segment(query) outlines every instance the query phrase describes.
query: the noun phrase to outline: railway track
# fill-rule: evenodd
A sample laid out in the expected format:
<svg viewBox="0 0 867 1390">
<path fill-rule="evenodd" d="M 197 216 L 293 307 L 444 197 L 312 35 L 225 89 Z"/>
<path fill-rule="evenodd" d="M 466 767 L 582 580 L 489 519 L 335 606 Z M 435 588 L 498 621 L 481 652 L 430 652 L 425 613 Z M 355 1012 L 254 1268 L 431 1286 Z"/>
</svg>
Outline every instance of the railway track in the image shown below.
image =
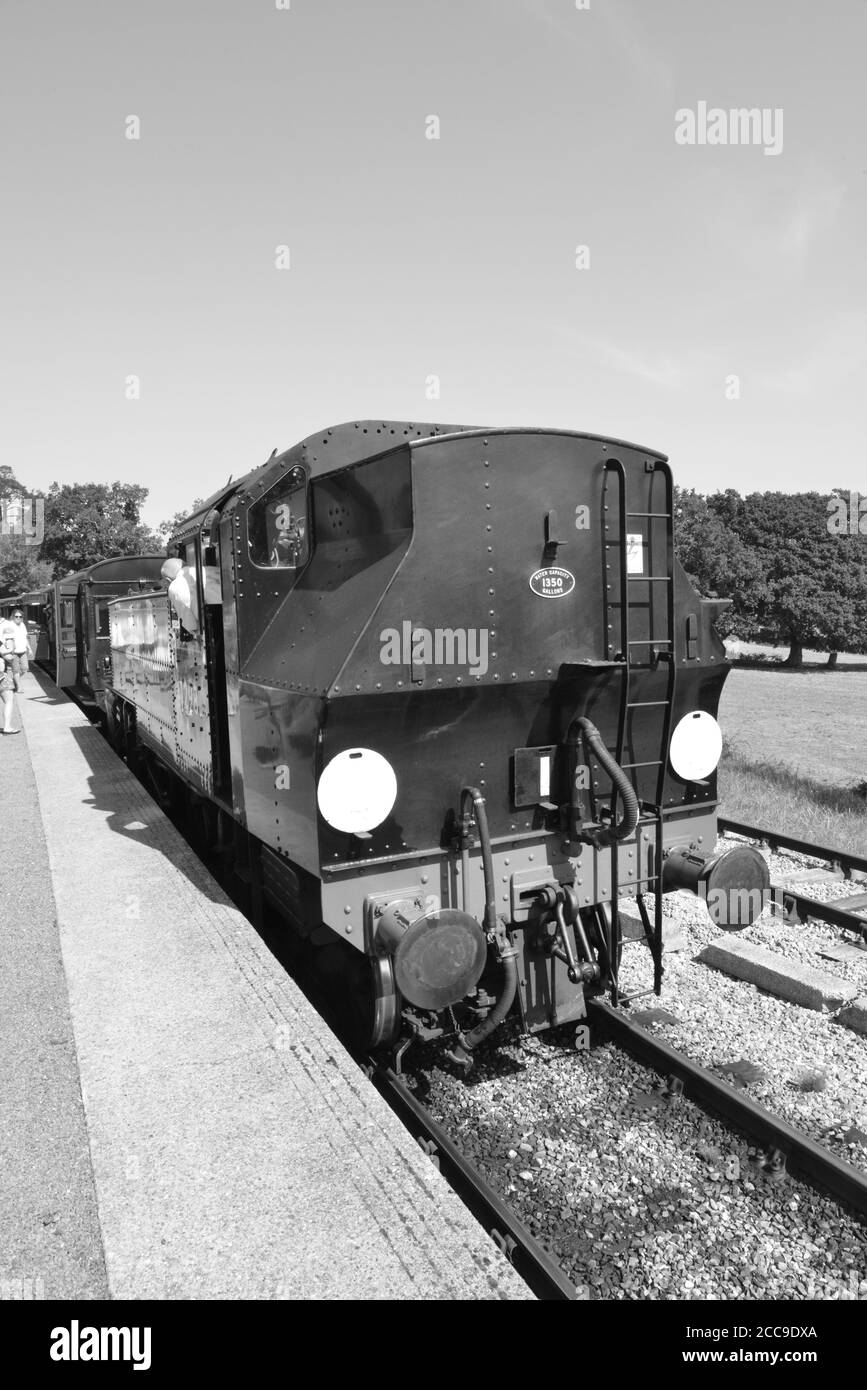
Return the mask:
<svg viewBox="0 0 867 1390">
<path fill-rule="evenodd" d="M 867 1173 L 842 1160 L 809 1136 L 758 1105 L 738 1089 L 663 1041 L 629 1016 L 627 1011 L 615 1009 L 605 1001 L 594 1000 L 589 1003 L 589 1018 L 621 1047 L 667 1079 L 675 1078 L 683 1093 L 753 1139 L 766 1150 L 768 1167 L 780 1175 L 788 1171 L 799 1174 L 850 1207 L 862 1217 L 867 1217 Z"/>
<path fill-rule="evenodd" d="M 369 1078 L 404 1124 L 414 1135 L 458 1195 L 506 1256 L 537 1297 L 546 1301 L 576 1301 L 583 1297 L 558 1265 L 472 1164 L 461 1153 L 444 1129 L 418 1100 L 392 1069 L 371 1058 L 365 1069 Z"/>
<path fill-rule="evenodd" d="M 774 912 L 792 925 L 805 925 L 811 918 L 857 934 L 867 943 L 867 919 L 860 914 L 867 911 L 867 890 L 830 901 L 819 900 L 794 890 L 780 881 L 773 881 L 771 888 Z M 718 821 L 719 833 L 736 836 L 756 842 L 773 850 L 786 850 L 826 862 L 832 870 L 827 874 L 828 881 L 841 878 L 851 880 L 854 874 L 867 875 L 867 858 L 800 840 L 794 837 L 720 817 Z"/>
</svg>

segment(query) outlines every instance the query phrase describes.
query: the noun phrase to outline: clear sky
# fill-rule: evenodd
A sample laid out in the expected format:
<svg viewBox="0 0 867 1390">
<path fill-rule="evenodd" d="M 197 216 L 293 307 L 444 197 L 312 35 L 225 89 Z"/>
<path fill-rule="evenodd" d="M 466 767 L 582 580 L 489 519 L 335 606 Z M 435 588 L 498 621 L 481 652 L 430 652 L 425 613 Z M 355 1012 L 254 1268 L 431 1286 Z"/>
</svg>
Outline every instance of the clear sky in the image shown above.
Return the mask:
<svg viewBox="0 0 867 1390">
<path fill-rule="evenodd" d="M 146 518 L 154 524 L 316 429 L 360 416 L 476 424 L 545 424 L 617 435 L 668 451 L 677 482 L 703 489 L 867 487 L 864 441 L 867 352 L 867 88 L 867 3 L 856 0 L 589 0 L 589 10 L 566 0 L 295 0 L 284 10 L 271 0 L 0 0 L 0 106 L 3 212 L 0 456 L 26 484 L 120 479 L 150 486 Z M 765 144 L 677 144 L 675 112 L 699 107 L 781 109 L 782 150 L 765 155 Z M 140 399 L 126 399 L 128 376 L 140 378 Z M 139 117 L 140 139 L 126 139 L 127 117 Z M 576 246 L 589 246 L 589 267 L 576 269 Z M 289 246 L 290 269 L 275 267 L 281 245 Z M 427 399 L 429 377 L 439 377 L 440 399 Z M 437 116 L 440 139 L 425 136 Z"/>
</svg>

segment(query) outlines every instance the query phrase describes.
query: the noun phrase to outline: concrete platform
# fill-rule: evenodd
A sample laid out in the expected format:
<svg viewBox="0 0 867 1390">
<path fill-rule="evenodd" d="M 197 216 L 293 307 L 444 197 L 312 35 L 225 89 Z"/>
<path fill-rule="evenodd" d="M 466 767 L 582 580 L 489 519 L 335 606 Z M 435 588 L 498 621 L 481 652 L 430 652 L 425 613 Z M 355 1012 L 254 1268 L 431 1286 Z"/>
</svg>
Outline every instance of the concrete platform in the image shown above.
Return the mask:
<svg viewBox="0 0 867 1390">
<path fill-rule="evenodd" d="M 41 1298 L 71 1300 L 106 1298 L 108 1289 L 87 1130 L 45 839 L 25 736 L 0 738 L 0 903 L 0 1059 L 0 1300 Z M 28 696 L 43 698 L 34 678 L 23 677 L 24 704 Z"/>
<path fill-rule="evenodd" d="M 835 1012 L 856 995 L 857 987 L 839 976 L 806 965 L 798 961 L 777 955 L 752 943 L 736 939 L 722 943 L 713 943 L 703 948 L 695 959 L 729 975 L 746 981 L 779 997 L 807 1008 Z"/>
<path fill-rule="evenodd" d="M 19 701 L 44 826 L 87 1136 L 107 1289 L 112 1298 L 461 1299 L 527 1299 L 533 1296 L 360 1072 L 336 1039 L 142 787 L 79 711 L 40 676 L 45 698 Z M 4 739 L 0 755 L 22 757 L 24 739 Z M 92 1274 L 93 1296 L 99 1296 L 99 1261 Z"/>
</svg>

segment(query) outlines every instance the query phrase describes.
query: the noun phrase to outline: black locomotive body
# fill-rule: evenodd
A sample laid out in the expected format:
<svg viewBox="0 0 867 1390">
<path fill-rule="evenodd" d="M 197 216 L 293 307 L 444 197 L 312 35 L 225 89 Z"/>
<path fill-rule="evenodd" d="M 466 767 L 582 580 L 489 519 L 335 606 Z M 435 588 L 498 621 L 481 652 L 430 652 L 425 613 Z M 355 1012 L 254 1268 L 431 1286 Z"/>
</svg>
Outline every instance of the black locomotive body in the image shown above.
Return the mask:
<svg viewBox="0 0 867 1390">
<path fill-rule="evenodd" d="M 533 1030 L 583 1017 L 585 990 L 618 992 L 619 897 L 637 897 L 660 987 L 662 892 L 681 886 L 704 892 L 720 925 L 746 925 L 759 908 L 768 874 L 751 850 L 716 859 L 716 765 L 722 745 L 715 716 L 728 664 L 712 623 L 717 605 L 699 598 L 673 556 L 672 480 L 665 456 L 618 441 L 556 430 L 492 429 L 357 422 L 314 435 L 213 496 L 172 538 L 168 550 L 183 566 L 192 606 L 175 605 L 171 591 L 112 602 L 112 677 L 107 710 L 118 745 L 172 771 L 212 818 L 216 837 L 247 877 L 366 1003 L 369 1042 L 394 1042 L 402 1026 L 423 1037 L 451 1034 L 453 1054 L 463 1060 L 516 1001 L 524 1026 Z"/>
</svg>

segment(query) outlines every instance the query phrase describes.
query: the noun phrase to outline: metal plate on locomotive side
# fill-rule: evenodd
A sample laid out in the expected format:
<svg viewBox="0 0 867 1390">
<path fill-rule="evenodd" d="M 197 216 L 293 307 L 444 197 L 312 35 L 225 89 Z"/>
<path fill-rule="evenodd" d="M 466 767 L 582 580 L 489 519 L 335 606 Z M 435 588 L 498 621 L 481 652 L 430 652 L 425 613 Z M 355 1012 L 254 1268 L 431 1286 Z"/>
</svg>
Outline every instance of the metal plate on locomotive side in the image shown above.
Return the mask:
<svg viewBox="0 0 867 1390">
<path fill-rule="evenodd" d="M 575 577 L 571 572 L 561 567 L 551 566 L 539 569 L 532 574 L 529 581 L 532 591 L 539 596 L 545 598 L 559 598 L 571 593 L 575 586 Z"/>
<path fill-rule="evenodd" d="M 513 805 L 515 809 L 536 805 L 553 797 L 552 788 L 559 788 L 560 778 L 559 758 L 560 750 L 556 744 L 540 747 L 515 749 L 513 755 Z"/>
</svg>

